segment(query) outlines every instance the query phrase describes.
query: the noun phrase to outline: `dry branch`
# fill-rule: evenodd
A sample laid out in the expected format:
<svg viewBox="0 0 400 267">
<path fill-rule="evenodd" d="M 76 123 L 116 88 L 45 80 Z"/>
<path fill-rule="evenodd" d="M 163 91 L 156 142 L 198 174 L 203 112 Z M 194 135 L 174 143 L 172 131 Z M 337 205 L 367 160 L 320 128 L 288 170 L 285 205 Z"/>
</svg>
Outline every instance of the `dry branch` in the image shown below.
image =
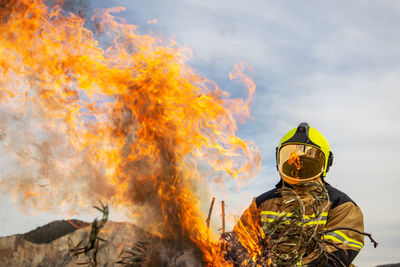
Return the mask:
<svg viewBox="0 0 400 267">
<path fill-rule="evenodd" d="M 208 216 L 206 222 L 208 228 L 210 226 L 210 222 L 213 208 L 215 200 L 215 196 L 214 198 L 213 196 L 212 201 L 210 205 Z"/>
<path fill-rule="evenodd" d="M 94 206 L 94 208 L 100 211 L 103 215 L 102 219 L 98 222 L 97 218 L 93 221 L 90 234 L 88 240 L 84 241 L 84 240 L 79 241 L 77 245 L 75 246 L 71 238 L 68 238 L 69 251 L 77 260 L 81 255 L 85 255 L 87 261 L 81 262 L 77 262 L 76 265 L 86 265 L 92 267 L 98 266 L 99 263 L 97 257 L 98 251 L 104 247 L 101 244 L 101 242 L 108 242 L 99 236 L 100 231 L 105 225 L 108 220 L 109 209 L 107 205 L 101 203 L 101 208 Z M 81 244 L 85 244 L 84 246 Z"/>
</svg>

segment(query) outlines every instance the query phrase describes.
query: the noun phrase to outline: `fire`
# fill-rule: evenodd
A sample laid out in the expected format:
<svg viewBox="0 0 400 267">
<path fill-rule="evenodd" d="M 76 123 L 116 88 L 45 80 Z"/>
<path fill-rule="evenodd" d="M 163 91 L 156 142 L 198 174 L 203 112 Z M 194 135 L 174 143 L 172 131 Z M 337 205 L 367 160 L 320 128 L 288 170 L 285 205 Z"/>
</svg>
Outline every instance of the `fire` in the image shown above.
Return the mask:
<svg viewBox="0 0 400 267">
<path fill-rule="evenodd" d="M 291 152 L 290 156 L 288 160 L 288 164 L 291 165 L 293 165 L 294 164 L 296 169 L 299 170 L 302 168 L 300 161 L 300 157 L 294 152 Z"/>
<path fill-rule="evenodd" d="M 263 238 L 265 238 L 265 235 L 262 229 L 257 225 L 259 225 L 254 219 L 250 212 L 244 211 L 246 212 L 242 215 L 246 218 L 242 221 L 241 219 L 237 225 L 236 224 L 234 231 L 238 235 L 238 239 L 245 249 L 248 256 L 246 260 L 250 259 L 254 262 L 257 262 L 257 259 L 261 258 L 262 254 L 262 248 L 259 241 Z M 243 221 L 250 222 L 249 224 L 243 225 Z"/>
<path fill-rule="evenodd" d="M 0 186 L 13 193 L 16 201 L 22 208 L 30 211 L 55 210 L 67 206 L 72 213 L 78 207 L 87 207 L 88 202 L 104 201 L 114 207 L 126 208 L 131 216 L 151 230 L 166 238 L 187 240 L 202 251 L 203 261 L 210 265 L 223 266 L 227 264 L 222 257 L 217 235 L 210 232 L 205 223 L 206 216 L 200 209 L 200 204 L 194 190 L 198 184 L 204 184 L 206 177 L 200 176 L 199 163 L 206 161 L 217 173 L 222 172 L 239 181 L 256 173 L 260 163 L 260 158 L 256 147 L 250 142 L 246 142 L 236 136 L 237 122 L 249 117 L 249 105 L 256 86 L 243 72 L 244 65 L 237 65 L 230 78 L 239 78 L 249 91 L 246 100 L 232 99 L 213 82 L 197 74 L 185 64 L 191 51 L 170 40 L 136 33 L 137 27 L 111 15 L 125 8 L 98 9 L 90 22 L 85 22 L 81 17 L 64 11 L 61 3 L 45 3 L 40 0 L 0 0 L 0 107 L 3 113 L 8 136 L 2 141 L 19 168 L 1 179 Z M 91 24 L 94 30 L 85 29 L 85 23 Z M 12 128 L 18 122 L 17 129 Z"/>
</svg>

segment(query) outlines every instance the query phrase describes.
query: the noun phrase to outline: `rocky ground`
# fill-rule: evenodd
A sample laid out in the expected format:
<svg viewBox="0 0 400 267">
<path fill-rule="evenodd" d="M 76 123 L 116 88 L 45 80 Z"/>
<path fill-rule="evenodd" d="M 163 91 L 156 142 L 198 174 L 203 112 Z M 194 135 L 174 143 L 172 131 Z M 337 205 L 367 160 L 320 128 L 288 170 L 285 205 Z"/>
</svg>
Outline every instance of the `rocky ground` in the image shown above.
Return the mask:
<svg viewBox="0 0 400 267">
<path fill-rule="evenodd" d="M 68 244 L 68 237 L 76 244 L 81 240 L 87 240 L 92 224 L 77 220 L 70 221 L 55 221 L 24 234 L 20 234 L 6 237 L 0 237 L 0 266 L 47 266 L 77 266 L 76 263 L 85 259 L 77 260 L 70 255 Z M 117 266 L 116 261 L 122 249 L 143 240 L 149 240 L 153 237 L 143 229 L 132 224 L 124 223 L 118 223 L 109 221 L 106 225 L 103 232 L 99 235 L 108 241 L 103 249 L 99 251 L 98 258 L 100 262 L 100 266 Z"/>
</svg>

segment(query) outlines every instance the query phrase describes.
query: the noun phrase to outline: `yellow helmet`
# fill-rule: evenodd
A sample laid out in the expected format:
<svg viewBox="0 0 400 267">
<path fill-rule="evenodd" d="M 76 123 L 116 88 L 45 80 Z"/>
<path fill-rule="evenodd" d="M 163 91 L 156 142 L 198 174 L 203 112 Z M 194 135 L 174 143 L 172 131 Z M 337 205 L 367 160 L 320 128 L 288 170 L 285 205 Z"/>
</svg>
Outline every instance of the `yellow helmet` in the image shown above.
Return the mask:
<svg viewBox="0 0 400 267">
<path fill-rule="evenodd" d="M 325 176 L 333 162 L 333 155 L 329 148 L 329 144 L 325 137 L 318 131 L 308 125 L 308 123 L 303 122 L 297 127 L 288 132 L 281 140 L 279 145 L 276 150 L 276 154 L 277 168 L 283 180 L 291 184 L 298 184 L 313 180 Z"/>
</svg>

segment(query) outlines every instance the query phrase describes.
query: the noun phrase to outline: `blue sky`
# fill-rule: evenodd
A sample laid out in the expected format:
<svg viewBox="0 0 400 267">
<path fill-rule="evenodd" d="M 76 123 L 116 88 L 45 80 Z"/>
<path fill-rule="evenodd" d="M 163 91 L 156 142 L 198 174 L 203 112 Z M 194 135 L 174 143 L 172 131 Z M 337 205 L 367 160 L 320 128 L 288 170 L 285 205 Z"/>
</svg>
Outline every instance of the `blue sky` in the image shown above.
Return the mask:
<svg viewBox="0 0 400 267">
<path fill-rule="evenodd" d="M 189 63 L 197 72 L 217 82 L 224 90 L 240 96 L 244 89 L 240 84 L 229 80 L 228 75 L 235 63 L 242 61 L 252 66 L 255 70 L 246 72 L 257 83 L 256 95 L 251 110 L 252 118 L 245 124 L 239 126 L 239 136 L 255 141 L 262 155 L 263 161 L 258 177 L 237 191 L 233 186 L 228 188 L 225 199 L 231 212 L 239 215 L 254 197 L 270 189 L 278 180 L 274 159 L 275 147 L 284 134 L 304 120 L 323 133 L 329 141 L 335 157 L 333 165 L 326 180 L 334 186 L 347 193 L 364 211 L 365 231 L 370 232 L 380 244 L 375 250 L 369 240 L 355 262 L 357 266 L 374 266 L 378 264 L 399 262 L 400 215 L 397 211 L 400 203 L 398 191 L 400 184 L 398 171 L 400 144 L 400 107 L 399 103 L 400 65 L 400 1 L 315 1 L 220 1 L 202 0 L 171 1 L 169 0 L 91 1 L 91 8 L 100 7 L 125 6 L 127 10 L 117 15 L 128 19 L 129 23 L 140 25 L 139 31 L 173 38 L 179 43 L 192 48 L 193 56 Z M 49 215 L 39 215 L 29 218 L 17 212 L 1 208 L 0 233 L 9 234 L 27 231 L 49 221 Z M 145 23 L 156 18 L 157 24 Z M 11 203 L 6 195 L 3 203 Z"/>
</svg>

